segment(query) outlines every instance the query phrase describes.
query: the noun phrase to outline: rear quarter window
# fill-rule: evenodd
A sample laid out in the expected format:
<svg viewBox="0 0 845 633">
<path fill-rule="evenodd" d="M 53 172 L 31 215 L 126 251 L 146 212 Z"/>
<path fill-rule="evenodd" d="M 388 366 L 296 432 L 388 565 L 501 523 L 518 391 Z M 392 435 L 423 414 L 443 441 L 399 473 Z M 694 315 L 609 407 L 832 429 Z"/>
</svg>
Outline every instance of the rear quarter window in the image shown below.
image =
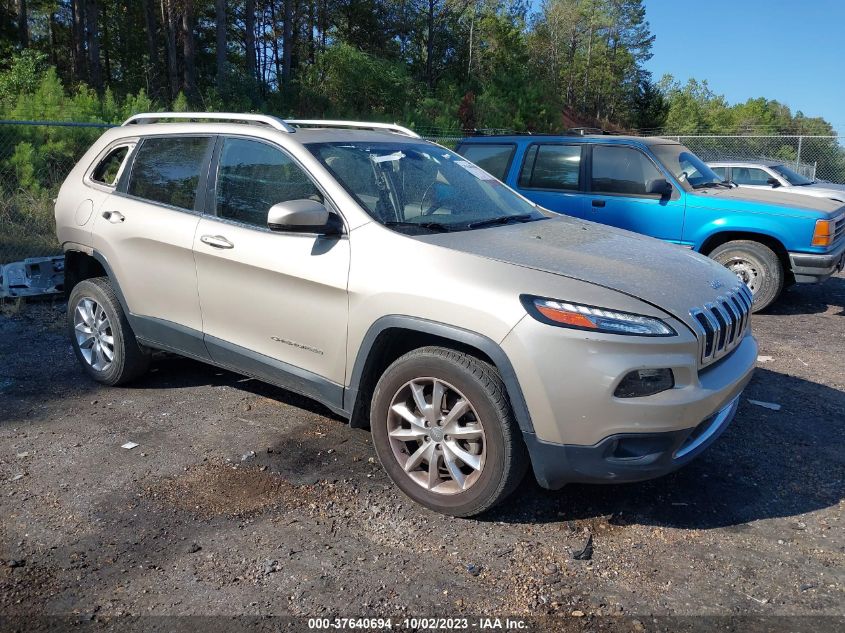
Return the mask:
<svg viewBox="0 0 845 633">
<path fill-rule="evenodd" d="M 515 150 L 515 145 L 509 144 L 466 144 L 459 148 L 458 153 L 477 165 L 498 179 L 504 181 L 511 163 Z"/>
<path fill-rule="evenodd" d="M 130 145 L 123 145 L 112 149 L 96 166 L 92 171 L 90 177 L 92 181 L 111 187 L 115 186 L 117 180 L 120 175 L 122 168 L 130 149 Z"/>
<path fill-rule="evenodd" d="M 189 210 L 194 208 L 201 174 L 206 162 L 211 142 L 211 137 L 159 137 L 144 139 L 136 154 L 127 191 L 131 195 L 151 201 Z"/>
</svg>

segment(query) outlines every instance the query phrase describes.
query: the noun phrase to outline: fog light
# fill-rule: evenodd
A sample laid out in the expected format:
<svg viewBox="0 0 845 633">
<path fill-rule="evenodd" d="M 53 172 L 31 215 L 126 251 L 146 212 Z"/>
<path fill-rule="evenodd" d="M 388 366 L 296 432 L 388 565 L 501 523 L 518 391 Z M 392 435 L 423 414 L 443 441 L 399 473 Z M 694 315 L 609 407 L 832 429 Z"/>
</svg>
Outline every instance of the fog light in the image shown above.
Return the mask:
<svg viewBox="0 0 845 633">
<path fill-rule="evenodd" d="M 630 371 L 618 385 L 614 393 L 614 397 L 623 398 L 642 397 L 656 394 L 674 387 L 674 377 L 671 369 L 643 369 Z"/>
</svg>

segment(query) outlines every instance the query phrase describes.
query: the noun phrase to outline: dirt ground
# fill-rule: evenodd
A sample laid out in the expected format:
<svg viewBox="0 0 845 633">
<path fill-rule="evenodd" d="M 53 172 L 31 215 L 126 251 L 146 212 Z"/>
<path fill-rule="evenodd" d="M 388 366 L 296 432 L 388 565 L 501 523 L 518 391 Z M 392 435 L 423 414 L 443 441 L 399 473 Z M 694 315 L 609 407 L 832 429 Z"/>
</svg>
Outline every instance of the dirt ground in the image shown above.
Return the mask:
<svg viewBox="0 0 845 633">
<path fill-rule="evenodd" d="M 30 628 L 32 616 L 63 616 L 62 622 L 145 622 L 145 616 L 205 616 L 204 631 L 220 616 L 392 616 L 394 623 L 411 616 L 502 616 L 537 618 L 539 629 L 565 628 L 636 631 L 680 629 L 683 622 L 732 628 L 741 616 L 769 630 L 841 630 L 845 623 L 845 428 L 845 274 L 823 285 L 794 287 L 777 306 L 752 319 L 762 356 L 734 423 L 713 447 L 685 469 L 656 481 L 630 485 L 571 486 L 557 492 L 542 491 L 530 476 L 507 504 L 479 520 L 448 519 L 413 504 L 393 487 L 375 458 L 368 432 L 351 429 L 318 404 L 261 383 L 180 358 L 161 358 L 147 377 L 127 388 L 104 388 L 88 380 L 77 365 L 64 330 L 64 304 L 45 302 L 5 308 L 0 324 L 0 608 L 7 630 Z M 592 536 L 593 555 L 588 561 L 573 559 Z M 750 403 L 749 399 L 780 404 L 776 411 Z M 128 440 L 140 445 L 130 451 L 120 447 Z"/>
</svg>

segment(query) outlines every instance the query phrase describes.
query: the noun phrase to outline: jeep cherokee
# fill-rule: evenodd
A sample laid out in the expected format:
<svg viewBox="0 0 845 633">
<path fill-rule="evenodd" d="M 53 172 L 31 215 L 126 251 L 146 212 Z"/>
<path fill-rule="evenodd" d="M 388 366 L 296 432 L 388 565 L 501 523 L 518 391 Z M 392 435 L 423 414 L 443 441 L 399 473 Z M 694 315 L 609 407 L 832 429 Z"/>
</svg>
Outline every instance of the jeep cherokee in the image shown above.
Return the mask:
<svg viewBox="0 0 845 633">
<path fill-rule="evenodd" d="M 411 498 L 433 510 L 467 517 L 487 510 L 514 490 L 530 464 L 540 485 L 554 489 L 570 482 L 632 482 L 669 473 L 701 453 L 730 424 L 756 361 L 757 345 L 750 331 L 751 293 L 731 272 L 704 256 L 625 231 L 551 213 L 533 204 L 461 156 L 395 125 L 330 121 L 286 121 L 265 115 L 163 113 L 139 115 L 102 134 L 69 175 L 55 203 L 58 237 L 66 253 L 69 334 L 79 362 L 92 379 L 108 385 L 127 383 L 147 370 L 153 349 L 172 352 L 251 376 L 316 399 L 358 427 L 370 426 L 376 452 L 388 475 Z"/>
</svg>

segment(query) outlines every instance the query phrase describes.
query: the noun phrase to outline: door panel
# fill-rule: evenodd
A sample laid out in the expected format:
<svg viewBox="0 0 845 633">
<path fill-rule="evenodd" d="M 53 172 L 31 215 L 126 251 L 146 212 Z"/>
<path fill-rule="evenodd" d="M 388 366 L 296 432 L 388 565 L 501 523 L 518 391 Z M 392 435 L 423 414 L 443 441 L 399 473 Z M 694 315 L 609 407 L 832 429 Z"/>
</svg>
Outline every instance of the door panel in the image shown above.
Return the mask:
<svg viewBox="0 0 845 633">
<path fill-rule="evenodd" d="M 93 245 L 106 259 L 117 279 L 129 310 L 133 315 L 149 317 L 201 332 L 202 324 L 193 251 L 194 236 L 199 220 L 197 192 L 202 189 L 212 150 L 212 137 L 146 137 L 136 149 L 130 166 L 131 172 L 117 188 L 126 192 L 111 193 L 97 211 L 94 226 Z M 205 351 L 192 349 L 195 354 Z"/>
<path fill-rule="evenodd" d="M 257 140 L 231 137 L 222 139 L 214 181 L 214 216 L 206 216 L 200 221 L 193 247 L 195 255 L 204 332 L 212 357 L 219 362 L 231 364 L 233 344 L 244 354 L 248 351 L 312 373 L 339 384 L 345 380 L 347 323 L 348 313 L 347 286 L 350 259 L 350 246 L 348 237 L 323 237 L 311 234 L 274 232 L 267 229 L 267 212 L 275 203 L 310 198 L 324 202 L 323 195 L 299 164 L 277 147 Z M 227 342 L 229 346 L 222 346 L 214 339 Z"/>
<path fill-rule="evenodd" d="M 673 242 L 681 242 L 685 205 L 683 197 L 662 197 L 645 194 L 647 181 L 666 177 L 655 164 L 638 149 L 625 146 L 596 145 L 592 149 L 590 191 L 585 198 L 585 219 L 606 224 Z"/>
<path fill-rule="evenodd" d="M 202 331 L 202 322 L 197 287 L 196 269 L 192 249 L 194 236 L 199 220 L 199 215 L 168 208 L 113 193 L 101 207 L 95 220 L 94 231 L 94 248 L 104 256 L 117 279 L 130 312 L 135 315 L 152 317 Z"/>
<path fill-rule="evenodd" d="M 350 254 L 349 239 L 277 233 L 238 225 L 206 216 L 200 221 L 194 244 L 204 334 L 317 374 L 342 385 L 345 376 L 345 350 L 348 318 L 347 287 Z M 215 247 L 203 241 L 203 236 L 223 238 L 233 246 L 227 248 Z M 213 359 L 216 350 L 210 346 Z"/>
</svg>

